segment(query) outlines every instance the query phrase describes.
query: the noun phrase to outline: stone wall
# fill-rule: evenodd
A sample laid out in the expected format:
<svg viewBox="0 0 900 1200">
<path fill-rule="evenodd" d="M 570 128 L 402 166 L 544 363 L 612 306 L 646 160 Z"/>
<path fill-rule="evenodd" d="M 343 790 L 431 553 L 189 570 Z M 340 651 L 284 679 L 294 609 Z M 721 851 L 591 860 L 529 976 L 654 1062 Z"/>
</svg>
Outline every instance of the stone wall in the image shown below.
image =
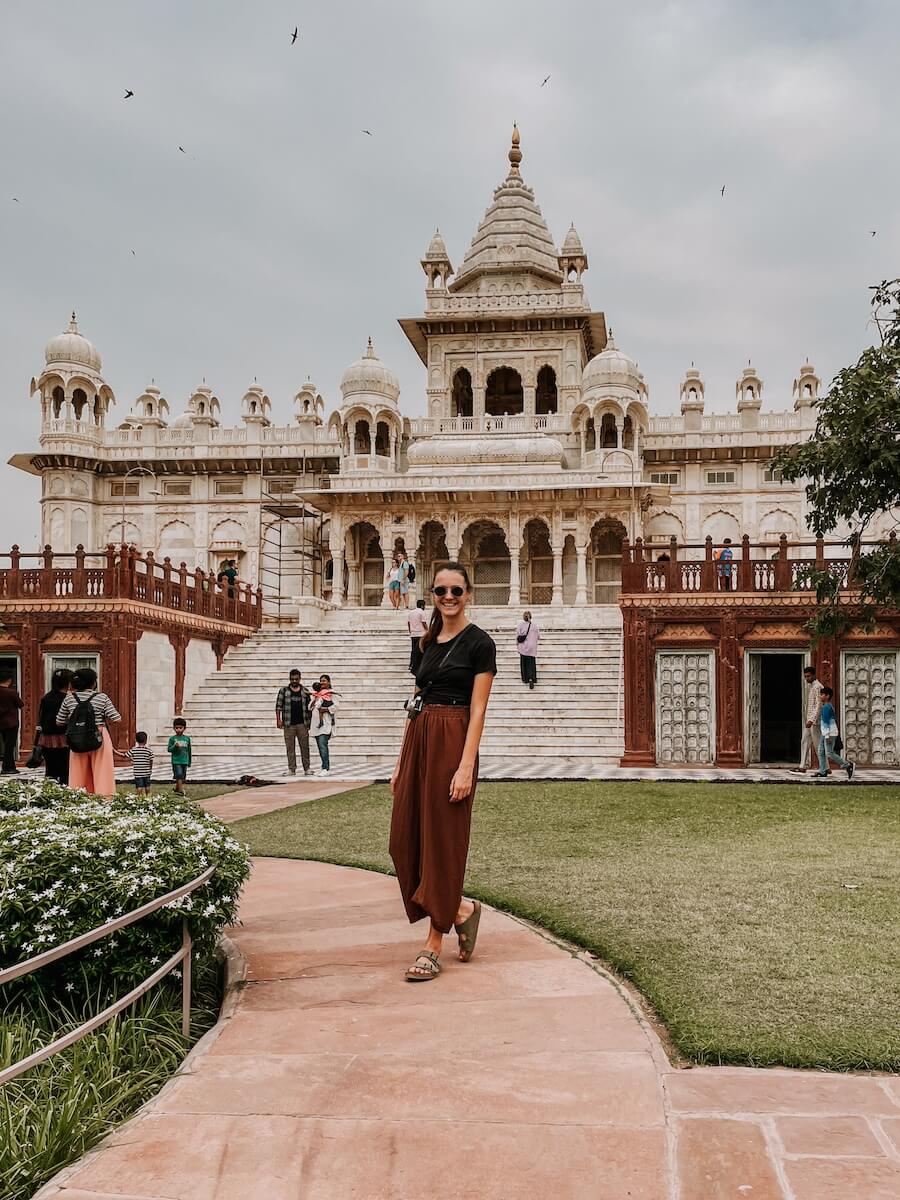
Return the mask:
<svg viewBox="0 0 900 1200">
<path fill-rule="evenodd" d="M 175 651 L 167 634 L 144 630 L 137 641 L 137 726 L 147 732 L 151 745 L 169 730 L 173 715 L 175 700 Z"/>
<path fill-rule="evenodd" d="M 187 645 L 185 653 L 185 670 L 183 702 L 186 703 L 191 700 L 201 685 L 216 669 L 216 659 L 210 642 L 193 638 Z"/>
</svg>

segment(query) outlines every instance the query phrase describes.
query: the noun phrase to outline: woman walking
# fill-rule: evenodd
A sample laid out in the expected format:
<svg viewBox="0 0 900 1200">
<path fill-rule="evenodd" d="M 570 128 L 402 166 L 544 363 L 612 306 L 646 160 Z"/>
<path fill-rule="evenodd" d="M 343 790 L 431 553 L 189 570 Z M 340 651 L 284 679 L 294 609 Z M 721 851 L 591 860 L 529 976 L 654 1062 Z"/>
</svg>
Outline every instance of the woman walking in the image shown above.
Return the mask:
<svg viewBox="0 0 900 1200">
<path fill-rule="evenodd" d="M 65 668 L 61 668 L 54 671 L 51 678 L 51 690 L 44 695 L 40 703 L 38 721 L 40 738 L 39 743 L 44 758 L 46 778 L 64 785 L 68 784 L 70 751 L 65 733 L 61 732 L 56 724 L 60 708 L 69 692 L 73 676 L 73 672 Z"/>
<path fill-rule="evenodd" d="M 405 974 L 409 982 L 430 981 L 438 976 L 443 938 L 455 926 L 458 937 L 460 961 L 469 961 L 474 951 L 482 906 L 462 896 L 478 767 L 478 754 L 491 687 L 496 673 L 496 647 L 490 636 L 467 620 L 466 609 L 472 597 L 470 580 L 464 567 L 454 562 L 437 569 L 433 582 L 434 609 L 423 642 L 423 657 L 416 677 L 417 693 L 407 704 L 409 717 L 391 787 L 394 799 L 389 846 L 410 923 L 429 917 L 430 925 L 424 948 Z"/>
<path fill-rule="evenodd" d="M 83 788 L 90 793 L 110 798 L 115 794 L 113 749 L 107 723 L 121 721 L 121 716 L 106 693 L 97 690 L 97 674 L 92 668 L 82 668 L 74 672 L 71 691 L 63 700 L 56 718 L 56 727 L 66 727 L 66 734 L 71 753 L 69 763 L 69 787 Z"/>
<path fill-rule="evenodd" d="M 334 712 L 338 704 L 338 697 L 332 688 L 330 675 L 323 674 L 311 690 L 309 707 L 311 720 L 310 733 L 314 738 L 320 755 L 321 768 L 318 774 L 326 776 L 330 775 L 330 739 L 334 731 Z"/>
<path fill-rule="evenodd" d="M 520 667 L 522 682 L 533 689 L 537 681 L 536 666 L 536 652 L 540 636 L 540 630 L 538 624 L 534 621 L 530 612 L 526 610 L 523 614 L 523 619 L 519 623 L 516 631 L 517 649 L 520 656 Z"/>
</svg>

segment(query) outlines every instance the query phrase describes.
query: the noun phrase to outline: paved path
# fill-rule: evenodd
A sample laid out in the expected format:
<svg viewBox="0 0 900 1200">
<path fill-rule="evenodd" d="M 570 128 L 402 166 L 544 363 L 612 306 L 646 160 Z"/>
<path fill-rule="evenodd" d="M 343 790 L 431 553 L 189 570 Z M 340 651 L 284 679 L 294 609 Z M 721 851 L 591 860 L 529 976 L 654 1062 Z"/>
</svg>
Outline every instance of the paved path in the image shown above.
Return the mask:
<svg viewBox="0 0 900 1200">
<path fill-rule="evenodd" d="M 434 983 L 409 985 L 401 978 L 419 940 L 401 916 L 396 881 L 381 875 L 316 863 L 259 858 L 244 897 L 236 939 L 248 961 L 248 981 L 232 1009 L 152 1103 L 41 1195 L 65 1200 L 489 1200 L 896 1200 L 900 1193 L 900 1079 L 779 1070 L 671 1069 L 653 1030 L 618 985 L 586 960 L 506 914 L 486 910 L 475 960 L 462 965 L 446 950 L 444 971 Z M 261 789 L 242 796 L 260 812 L 266 802 Z M 296 783 L 297 794 L 316 785 Z"/>
</svg>

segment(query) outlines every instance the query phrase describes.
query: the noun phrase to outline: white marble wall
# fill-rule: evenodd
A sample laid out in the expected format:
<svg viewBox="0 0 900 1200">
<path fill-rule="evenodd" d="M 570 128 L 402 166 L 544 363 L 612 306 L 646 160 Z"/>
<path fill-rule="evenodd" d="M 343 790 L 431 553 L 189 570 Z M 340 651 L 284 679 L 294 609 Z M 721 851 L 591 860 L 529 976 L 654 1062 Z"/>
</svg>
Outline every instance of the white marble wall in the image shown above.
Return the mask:
<svg viewBox="0 0 900 1200">
<path fill-rule="evenodd" d="M 147 731 L 150 744 L 159 759 L 161 751 L 160 744 L 168 734 L 173 716 L 175 681 L 175 651 L 166 634 L 144 630 L 137 643 L 137 728 Z"/>
<path fill-rule="evenodd" d="M 187 644 L 185 660 L 184 701 L 186 705 L 193 697 L 202 684 L 216 669 L 216 659 L 210 642 L 194 639 Z"/>
</svg>

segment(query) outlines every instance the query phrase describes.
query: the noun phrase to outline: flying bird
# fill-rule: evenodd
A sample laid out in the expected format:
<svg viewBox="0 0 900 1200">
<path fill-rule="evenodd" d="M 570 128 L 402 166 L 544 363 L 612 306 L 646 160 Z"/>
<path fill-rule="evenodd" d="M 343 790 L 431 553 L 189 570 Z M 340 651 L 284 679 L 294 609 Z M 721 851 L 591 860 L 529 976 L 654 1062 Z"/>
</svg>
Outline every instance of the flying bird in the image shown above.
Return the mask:
<svg viewBox="0 0 900 1200">
<path fill-rule="evenodd" d="M 178 148 L 181 153 L 186 154 L 186 152 L 183 147 L 179 145 L 179 147 Z"/>
<path fill-rule="evenodd" d="M 298 28 L 296 25 L 291 38 L 291 43 L 292 45 L 297 41 L 298 37 Z"/>
<path fill-rule="evenodd" d="M 133 250 L 132 248 L 131 252 L 133 256 L 136 256 L 134 248 Z"/>
<path fill-rule="evenodd" d="M 871 231 L 871 236 L 874 237 L 876 236 L 877 231 L 873 231 L 875 230 Z"/>
<path fill-rule="evenodd" d="M 726 186 L 727 185 L 722 185 L 721 192 L 721 196 L 724 197 Z"/>
<path fill-rule="evenodd" d="M 17 203 L 21 202 L 20 201 L 18 197 L 12 197 L 12 200 Z"/>
<path fill-rule="evenodd" d="M 361 131 L 371 137 L 373 135 L 371 131 L 367 129 L 364 129 Z"/>
<path fill-rule="evenodd" d="M 125 94 L 123 98 L 126 100 L 133 97 L 134 94 L 132 90 L 126 90 Z"/>
<path fill-rule="evenodd" d="M 544 79 L 542 82 L 541 87 L 545 86 L 545 85 L 549 80 L 551 76 L 549 73 Z"/>
</svg>

